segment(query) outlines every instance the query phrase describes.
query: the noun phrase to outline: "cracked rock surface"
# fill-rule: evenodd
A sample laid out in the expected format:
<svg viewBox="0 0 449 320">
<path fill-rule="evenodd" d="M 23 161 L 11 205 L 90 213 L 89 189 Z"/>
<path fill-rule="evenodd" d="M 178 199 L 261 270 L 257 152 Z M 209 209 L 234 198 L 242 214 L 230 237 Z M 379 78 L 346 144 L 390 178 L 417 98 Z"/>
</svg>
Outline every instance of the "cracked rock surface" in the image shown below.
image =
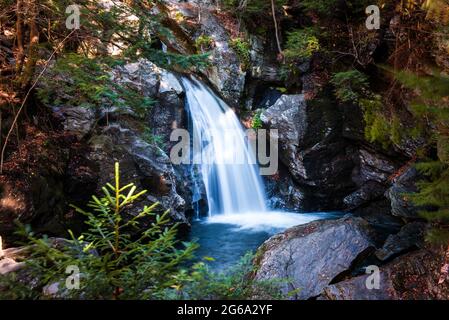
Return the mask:
<svg viewBox="0 0 449 320">
<path fill-rule="evenodd" d="M 292 292 L 291 299 L 306 299 L 318 296 L 326 286 L 330 284 L 334 278 L 348 270 L 359 257 L 373 250 L 372 231 L 369 225 L 365 220 L 355 217 L 345 217 L 340 219 L 327 221 L 323 220 L 293 227 L 280 234 L 274 236 L 265 242 L 259 250 L 261 255 L 256 262 L 258 269 L 256 276 L 257 280 L 282 279 L 289 279 L 282 286 L 281 290 L 284 294 Z"/>
</svg>

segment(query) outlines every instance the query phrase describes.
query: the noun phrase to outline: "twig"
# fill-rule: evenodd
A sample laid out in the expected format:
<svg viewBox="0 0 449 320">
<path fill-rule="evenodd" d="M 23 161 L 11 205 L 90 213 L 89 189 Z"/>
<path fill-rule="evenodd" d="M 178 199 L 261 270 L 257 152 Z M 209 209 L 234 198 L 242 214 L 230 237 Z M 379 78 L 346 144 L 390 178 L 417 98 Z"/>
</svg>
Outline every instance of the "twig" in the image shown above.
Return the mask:
<svg viewBox="0 0 449 320">
<path fill-rule="evenodd" d="M 35 87 L 40 78 L 42 77 L 46 70 L 51 60 L 56 53 L 64 42 L 77 30 L 73 29 L 58 45 L 54 50 L 46 62 L 43 69 L 37 77 L 32 85 L 27 92 L 23 100 L 21 105 L 16 114 L 3 144 L 0 157 L 0 175 L 3 174 L 4 155 L 9 138 L 18 120 L 20 114 L 25 105 L 26 102 L 31 92 Z"/>
<path fill-rule="evenodd" d="M 282 55 L 282 50 L 280 42 L 279 35 L 278 26 L 276 18 L 276 12 L 275 7 L 274 0 L 271 0 L 271 5 L 273 20 L 274 21 L 275 33 L 276 41 L 278 50 L 280 55 Z"/>
</svg>

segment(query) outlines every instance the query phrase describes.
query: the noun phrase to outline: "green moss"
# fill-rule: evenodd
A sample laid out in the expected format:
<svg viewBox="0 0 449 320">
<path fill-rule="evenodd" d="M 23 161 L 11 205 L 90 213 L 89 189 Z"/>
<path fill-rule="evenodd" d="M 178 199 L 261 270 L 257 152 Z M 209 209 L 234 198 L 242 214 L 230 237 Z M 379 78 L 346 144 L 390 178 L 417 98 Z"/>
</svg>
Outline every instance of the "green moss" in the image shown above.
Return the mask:
<svg viewBox="0 0 449 320">
<path fill-rule="evenodd" d="M 287 33 L 287 40 L 284 52 L 285 57 L 289 60 L 295 60 L 300 59 L 309 58 L 316 52 L 320 51 L 320 46 L 318 38 L 315 35 L 315 30 L 311 28 L 306 28 L 304 29 L 298 29 Z"/>
<path fill-rule="evenodd" d="M 164 150 L 166 146 L 164 140 L 164 138 L 158 135 L 154 135 L 151 130 L 149 127 L 145 128 L 143 134 L 142 133 L 142 138 L 148 143 L 154 145 L 163 150 Z"/>
<path fill-rule="evenodd" d="M 211 50 L 214 41 L 212 37 L 204 34 L 201 34 L 195 41 L 195 46 L 197 50 L 198 54 L 199 53 Z"/>
<path fill-rule="evenodd" d="M 231 39 L 229 44 L 232 49 L 236 52 L 240 59 L 243 65 L 241 69 L 245 69 L 249 66 L 250 62 L 250 53 L 251 47 L 249 43 L 249 42 L 242 38 L 234 38 L 232 39 Z"/>
<path fill-rule="evenodd" d="M 369 95 L 368 89 L 369 85 L 368 79 L 366 75 L 357 70 L 349 70 L 349 71 L 334 73 L 331 79 L 331 83 L 334 85 L 336 97 L 342 102 L 347 103 L 358 103 L 360 99 Z"/>
<path fill-rule="evenodd" d="M 42 79 L 41 85 L 37 90 L 37 94 L 42 102 L 47 103 L 64 104 L 74 106 L 80 106 L 90 108 L 96 108 L 102 106 L 129 107 L 135 111 L 139 116 L 144 116 L 148 109 L 153 105 L 154 101 L 148 97 L 144 97 L 134 89 L 125 85 L 118 84 L 110 79 L 109 73 L 114 65 L 123 62 L 106 57 L 90 58 L 80 54 L 70 53 L 59 58 L 54 66 Z"/>
<path fill-rule="evenodd" d="M 260 109 L 255 114 L 251 122 L 251 127 L 254 129 L 261 129 L 263 124 L 262 123 L 261 119 L 261 115 L 263 111 L 264 110 Z"/>
</svg>

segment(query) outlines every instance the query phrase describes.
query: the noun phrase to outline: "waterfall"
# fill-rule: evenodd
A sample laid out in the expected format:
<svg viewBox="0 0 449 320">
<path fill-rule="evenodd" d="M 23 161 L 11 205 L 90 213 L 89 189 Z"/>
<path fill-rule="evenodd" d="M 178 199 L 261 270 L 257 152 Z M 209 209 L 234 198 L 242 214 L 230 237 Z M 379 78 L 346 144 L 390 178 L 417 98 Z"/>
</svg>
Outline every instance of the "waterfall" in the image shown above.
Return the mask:
<svg viewBox="0 0 449 320">
<path fill-rule="evenodd" d="M 197 148 L 193 148 L 193 161 L 197 161 L 206 192 L 209 210 L 209 216 L 220 215 L 230 215 L 250 213 L 262 213 L 267 211 L 264 188 L 252 150 L 246 139 L 246 135 L 237 117 L 233 111 L 227 104 L 214 94 L 212 90 L 194 78 L 185 78 L 181 79 L 185 89 L 187 109 L 190 115 L 191 129 Z"/>
</svg>

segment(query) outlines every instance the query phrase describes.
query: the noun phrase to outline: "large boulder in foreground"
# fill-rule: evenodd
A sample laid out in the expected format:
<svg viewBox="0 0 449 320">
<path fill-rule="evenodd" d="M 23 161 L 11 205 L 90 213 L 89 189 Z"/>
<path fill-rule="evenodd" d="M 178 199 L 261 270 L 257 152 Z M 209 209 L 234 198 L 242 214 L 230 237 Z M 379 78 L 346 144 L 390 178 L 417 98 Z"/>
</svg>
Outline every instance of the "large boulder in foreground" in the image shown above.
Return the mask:
<svg viewBox="0 0 449 320">
<path fill-rule="evenodd" d="M 259 280 L 282 279 L 290 279 L 282 286 L 281 291 L 285 294 L 294 293 L 290 298 L 297 299 L 306 299 L 319 296 L 323 289 L 331 283 L 336 277 L 349 271 L 355 261 L 373 251 L 372 231 L 367 222 L 360 218 L 354 217 L 345 217 L 337 220 L 322 220 L 294 227 L 274 236 L 265 242 L 259 249 L 260 256 L 255 262 L 258 268 L 255 278 Z"/>
</svg>

